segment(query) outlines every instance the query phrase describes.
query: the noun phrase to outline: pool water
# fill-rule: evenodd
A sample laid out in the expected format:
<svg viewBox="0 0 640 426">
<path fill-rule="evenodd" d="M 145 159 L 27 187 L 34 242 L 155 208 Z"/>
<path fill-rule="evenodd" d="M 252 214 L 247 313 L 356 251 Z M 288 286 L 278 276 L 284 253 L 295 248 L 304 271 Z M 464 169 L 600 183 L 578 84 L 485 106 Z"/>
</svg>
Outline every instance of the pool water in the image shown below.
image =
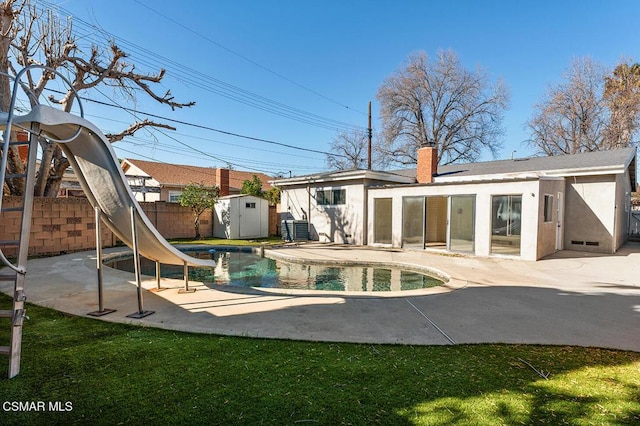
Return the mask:
<svg viewBox="0 0 640 426">
<path fill-rule="evenodd" d="M 262 257 L 256 254 L 238 251 L 218 250 L 187 252 L 190 256 L 215 260 L 216 266 L 212 268 L 204 267 L 189 267 L 189 280 L 202 282 L 206 285 L 227 285 L 243 287 L 256 287 L 337 291 L 350 291 L 371 292 L 421 289 L 443 285 L 443 281 L 425 274 L 401 269 L 378 267 L 344 266 L 332 266 L 294 263 Z M 183 266 L 161 265 L 161 276 L 166 278 L 183 279 Z M 105 262 L 106 266 L 126 271 L 133 272 L 132 256 Z M 155 263 L 141 257 L 141 274 L 155 276 Z"/>
</svg>

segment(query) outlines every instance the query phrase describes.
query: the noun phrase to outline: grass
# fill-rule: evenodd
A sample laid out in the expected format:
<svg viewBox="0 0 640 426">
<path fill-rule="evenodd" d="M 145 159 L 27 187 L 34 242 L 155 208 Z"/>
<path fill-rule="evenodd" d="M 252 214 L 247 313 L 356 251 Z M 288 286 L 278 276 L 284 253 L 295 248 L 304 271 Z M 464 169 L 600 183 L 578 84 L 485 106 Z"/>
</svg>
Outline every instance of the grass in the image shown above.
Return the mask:
<svg viewBox="0 0 640 426">
<path fill-rule="evenodd" d="M 271 245 L 280 244 L 284 241 L 279 237 L 268 237 L 270 238 L 265 238 L 249 240 L 235 240 L 215 238 L 191 239 L 175 239 L 167 240 L 172 244 L 193 244 L 216 245 L 226 245 L 249 246 Z"/>
<path fill-rule="evenodd" d="M 24 333 L 22 371 L 17 378 L 6 380 L 7 362 L 0 363 L 0 403 L 22 401 L 71 403 L 71 412 L 19 412 L 0 410 L 1 424 L 108 424 L 131 423 L 160 424 L 387 424 L 447 425 L 452 424 L 638 424 L 640 420 L 640 353 L 588 348 L 515 345 L 467 345 L 418 347 L 387 345 L 317 343 L 192 334 L 111 323 L 73 316 L 31 305 Z M 519 359 L 550 375 L 547 381 Z M 8 340 L 8 327 L 1 327 L 0 342 Z M 8 296 L 0 295 L 1 306 L 10 304 Z"/>
</svg>

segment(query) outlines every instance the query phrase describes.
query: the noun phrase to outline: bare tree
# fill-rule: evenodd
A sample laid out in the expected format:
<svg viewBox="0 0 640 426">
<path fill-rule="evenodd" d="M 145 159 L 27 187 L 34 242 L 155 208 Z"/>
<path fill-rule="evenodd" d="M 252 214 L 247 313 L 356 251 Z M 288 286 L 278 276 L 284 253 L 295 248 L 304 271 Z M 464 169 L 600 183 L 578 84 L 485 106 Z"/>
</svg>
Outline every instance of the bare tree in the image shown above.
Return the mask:
<svg viewBox="0 0 640 426">
<path fill-rule="evenodd" d="M 588 58 L 579 58 L 573 60 L 570 67 L 564 77 L 564 82 L 550 88 L 541 102 L 535 106 L 534 115 L 526 124 L 533 135 L 529 143 L 539 154 L 550 155 L 572 154 L 603 149 L 605 132 L 608 127 L 609 116 L 606 103 L 603 99 L 605 68 Z"/>
<path fill-rule="evenodd" d="M 381 113 L 383 142 L 381 147 L 388 161 L 406 165 L 417 163 L 417 151 L 422 144 L 437 146 L 439 163 L 467 162 L 477 160 L 483 149 L 487 149 L 495 156 L 501 146 L 500 139 L 503 131 L 501 126 L 503 113 L 508 104 L 509 94 L 500 80 L 493 85 L 484 71 L 479 68 L 473 71 L 465 70 L 454 51 L 439 51 L 435 61 L 430 61 L 426 53 L 420 52 L 410 55 L 406 65 L 387 78 L 379 89 L 377 97 L 381 105 Z"/>
<path fill-rule="evenodd" d="M 8 73 L 9 66 L 10 62 L 9 57 L 11 42 L 15 37 L 17 33 L 15 22 L 16 16 L 20 14 L 20 9 L 15 9 L 15 0 L 8 0 L 0 4 L 0 110 L 5 112 L 9 110 L 10 106 L 10 95 L 12 85 Z M 24 165 L 20 159 L 19 152 L 17 147 L 10 147 L 8 152 L 7 171 L 10 174 L 24 174 Z M 7 194 L 22 195 L 24 191 L 24 179 L 12 178 L 5 181 Z"/>
<path fill-rule="evenodd" d="M 326 162 L 329 169 L 336 170 L 362 169 L 367 167 L 368 155 L 368 137 L 365 130 L 346 130 L 338 133 L 334 138 L 331 144 L 331 154 L 327 154 Z M 373 162 L 375 162 L 376 157 L 372 152 Z"/>
<path fill-rule="evenodd" d="M 71 20 L 61 21 L 59 17 L 50 11 L 43 14 L 28 0 L 24 0 L 19 8 L 15 8 L 15 0 L 7 0 L 0 7 L 0 21 L 7 30 L 2 33 L 10 34 L 10 48 L 0 53 L 0 72 L 16 74 L 18 68 L 34 64 L 41 65 L 67 74 L 72 84 L 60 98 L 49 96 L 49 101 L 60 104 L 64 111 L 71 112 L 75 99 L 75 93 L 94 88 L 101 85 L 114 88 L 133 101 L 136 91 L 141 91 L 160 103 L 167 105 L 173 109 L 192 106 L 194 102 L 184 103 L 176 102 L 169 91 L 162 95 L 157 94 L 152 87 L 163 79 L 166 71 L 161 69 L 157 74 L 143 74 L 136 71 L 135 66 L 126 62 L 127 55 L 116 45 L 112 42 L 107 52 L 93 45 L 88 57 L 84 56 L 74 37 Z M 34 190 L 34 195 L 55 197 L 58 192 L 63 174 L 69 164 L 58 145 L 41 138 L 42 158 Z M 48 83 L 56 77 L 53 73 L 45 71 L 38 74 L 29 71 L 26 76 L 27 82 L 21 86 L 34 107 Z M 174 129 L 170 126 L 148 120 L 143 120 L 132 125 L 119 134 L 110 134 L 109 138 L 113 143 L 145 127 L 153 126 Z M 8 103 L 9 93 L 4 86 L 0 86 L 0 95 L 3 99 L 2 107 Z M 6 55 L 8 61 L 2 62 L 2 55 Z"/>
<path fill-rule="evenodd" d="M 616 66 L 611 75 L 605 77 L 604 88 L 604 99 L 610 111 L 610 122 L 605 136 L 608 148 L 629 146 L 635 144 L 634 137 L 637 133 L 640 126 L 640 64 L 623 61 Z"/>
</svg>

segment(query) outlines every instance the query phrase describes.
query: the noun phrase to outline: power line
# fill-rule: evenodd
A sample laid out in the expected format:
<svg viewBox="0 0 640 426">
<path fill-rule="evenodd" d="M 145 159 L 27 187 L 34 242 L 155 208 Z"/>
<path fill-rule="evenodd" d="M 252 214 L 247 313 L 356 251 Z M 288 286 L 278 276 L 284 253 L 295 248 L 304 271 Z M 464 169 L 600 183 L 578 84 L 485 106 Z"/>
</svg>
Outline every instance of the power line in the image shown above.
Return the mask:
<svg viewBox="0 0 640 426">
<path fill-rule="evenodd" d="M 359 111 L 339 102 L 301 84 L 265 66 L 251 59 L 246 56 L 235 51 L 204 35 L 166 15 L 138 0 L 133 0 L 141 6 L 171 22 L 183 29 L 232 54 L 268 72 L 298 87 L 303 89 L 328 101 L 345 108 L 354 111 L 363 115 L 367 115 L 363 112 Z"/>
<path fill-rule="evenodd" d="M 96 103 L 101 105 L 124 110 L 130 113 L 135 117 L 135 113 L 144 115 L 183 125 L 219 133 L 240 138 L 281 146 L 292 149 L 326 155 L 329 155 L 348 158 L 346 157 L 348 156 L 340 154 L 306 148 L 275 141 L 250 136 L 224 130 L 218 129 L 208 126 L 192 123 L 163 116 L 126 107 L 113 103 L 106 102 L 84 97 L 80 97 L 81 100 Z M 45 90 L 60 94 L 64 94 L 65 93 L 54 89 L 47 89 Z M 115 102 L 102 92 L 98 90 L 105 98 L 109 99 L 113 102 Z"/>
<path fill-rule="evenodd" d="M 331 130 L 361 128 L 358 126 L 324 117 L 286 105 L 222 81 L 155 53 L 114 35 L 99 27 L 74 16 L 74 21 L 87 28 L 87 34 L 83 36 L 104 48 L 104 39 L 95 38 L 95 32 L 100 32 L 124 46 L 128 46 L 142 58 L 147 58 L 147 61 L 137 59 L 140 63 L 154 67 L 159 66 L 154 64 L 150 65 L 152 61 L 158 63 L 158 58 L 162 60 L 161 68 L 167 68 L 166 63 L 175 66 L 177 76 L 183 75 L 187 77 L 184 81 L 200 89 L 211 92 L 237 102 L 274 114 L 307 124 Z M 73 14 L 59 6 L 43 1 L 49 7 L 69 15 Z"/>
<path fill-rule="evenodd" d="M 249 147 L 245 145 L 232 143 L 227 141 L 220 140 L 178 132 L 176 130 L 175 134 L 181 136 L 186 137 L 191 139 L 195 139 L 222 145 L 246 149 L 250 148 L 252 150 L 273 153 L 285 156 L 290 156 L 298 158 L 303 158 L 317 160 L 318 156 L 300 156 L 302 155 L 281 151 L 275 151 L 264 148 L 258 148 L 254 146 Z M 102 120 L 128 125 L 131 123 L 129 122 L 92 114 L 85 114 L 85 117 L 93 117 Z M 159 145 L 163 145 L 134 135 L 126 137 L 129 140 L 136 140 L 145 143 L 153 143 Z M 103 133 L 115 133 L 115 130 L 111 130 L 107 131 L 103 130 Z M 249 160 L 243 159 L 243 161 L 251 161 Z M 166 144 L 169 148 L 171 145 Z"/>
<path fill-rule="evenodd" d="M 157 128 L 152 128 L 157 132 L 172 140 L 181 145 L 193 151 L 201 154 L 205 156 L 221 162 L 227 164 L 230 168 L 233 166 L 239 166 L 247 170 L 252 171 L 264 172 L 263 170 L 251 168 L 241 164 L 229 162 L 211 154 L 198 149 L 169 135 L 165 132 Z M 93 88 L 100 94 L 115 104 L 110 105 L 108 106 L 116 107 L 124 110 L 138 120 L 136 114 L 141 113 L 132 110 L 128 108 L 123 107 L 114 103 L 116 102 L 97 88 Z"/>
<path fill-rule="evenodd" d="M 245 164 L 243 165 L 243 169 L 247 169 L 249 167 L 259 167 L 259 169 L 255 169 L 267 174 L 275 173 L 284 170 L 282 169 L 304 171 L 305 173 L 318 169 L 307 166 L 297 166 L 288 164 L 263 162 L 258 160 L 248 160 L 243 158 L 238 160 L 240 160 L 244 163 L 252 163 L 258 166 L 249 166 Z M 168 144 L 154 144 L 152 151 L 167 153 L 182 156 L 180 157 L 202 159 L 202 155 L 189 154 L 185 151 Z M 132 151 L 122 147 L 122 143 L 127 143 L 131 144 L 136 148 L 146 148 L 152 143 L 135 143 L 128 141 L 122 141 L 114 146 L 114 149 L 118 150 L 122 150 L 129 153 L 135 154 L 136 156 L 141 155 L 138 151 Z M 238 164 L 233 162 L 239 159 L 232 157 L 223 156 L 220 158 L 225 159 L 225 164 Z M 154 159 L 154 161 L 160 162 L 160 160 Z M 227 157 L 230 161 L 226 161 Z M 145 157 L 149 158 L 153 157 Z"/>
</svg>

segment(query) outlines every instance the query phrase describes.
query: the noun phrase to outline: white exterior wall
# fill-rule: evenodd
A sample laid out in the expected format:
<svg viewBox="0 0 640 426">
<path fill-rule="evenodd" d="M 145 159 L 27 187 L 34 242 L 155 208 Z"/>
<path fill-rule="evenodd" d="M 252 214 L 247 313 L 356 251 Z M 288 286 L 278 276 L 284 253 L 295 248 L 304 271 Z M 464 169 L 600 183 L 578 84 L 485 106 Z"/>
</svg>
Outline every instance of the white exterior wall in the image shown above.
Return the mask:
<svg viewBox="0 0 640 426">
<path fill-rule="evenodd" d="M 145 194 L 136 191 L 134 194 L 137 201 L 142 202 L 142 201 L 151 202 L 161 201 L 161 195 L 159 191 L 160 183 L 154 179 L 145 179 L 145 187 L 150 187 L 157 188 L 158 192 L 151 193 L 149 192 Z M 128 162 L 129 166 L 125 176 L 150 176 L 145 172 L 136 166 Z M 138 185 L 142 186 L 142 179 L 131 179 L 131 184 Z"/>
<path fill-rule="evenodd" d="M 476 195 L 475 222 L 475 254 L 479 256 L 489 256 L 491 252 L 491 215 L 492 209 L 491 200 L 492 195 L 522 195 L 521 240 L 520 258 L 527 260 L 537 260 L 537 246 L 539 199 L 539 180 L 533 180 L 529 181 L 520 181 L 442 185 L 422 185 L 380 188 L 370 188 L 368 200 L 369 211 L 368 228 L 368 240 L 373 246 L 373 232 L 374 226 L 373 203 L 375 198 L 392 198 L 392 247 L 401 247 L 402 237 L 402 198 L 406 196 L 431 196 Z"/>
<path fill-rule="evenodd" d="M 228 199 L 219 199 L 214 206 L 214 230 L 213 235 L 217 238 L 223 238 L 232 239 L 231 235 L 230 216 L 231 212 L 230 209 L 231 201 Z"/>
<path fill-rule="evenodd" d="M 611 253 L 615 251 L 614 242 L 614 236 L 616 224 L 616 177 L 612 175 L 595 176 L 571 177 L 567 178 L 567 199 L 565 219 L 565 249 Z M 587 242 L 599 245 L 586 245 Z"/>
<path fill-rule="evenodd" d="M 341 184 L 337 181 L 334 185 L 326 183 L 308 187 L 288 187 L 282 191 L 281 208 L 283 213 L 289 213 L 291 219 L 302 220 L 307 219 L 310 223 L 310 236 L 312 240 L 360 245 L 364 243 L 364 234 L 363 230 L 364 218 L 363 214 L 364 204 L 364 184 Z M 315 198 L 316 190 L 345 189 L 347 204 L 341 205 L 318 205 Z"/>
<path fill-rule="evenodd" d="M 616 175 L 616 186 L 617 190 L 616 199 L 616 212 L 615 225 L 616 233 L 615 250 L 619 249 L 628 239 L 631 210 L 631 195 L 632 189 L 630 183 L 629 171 L 628 170 L 623 174 Z"/>
</svg>

